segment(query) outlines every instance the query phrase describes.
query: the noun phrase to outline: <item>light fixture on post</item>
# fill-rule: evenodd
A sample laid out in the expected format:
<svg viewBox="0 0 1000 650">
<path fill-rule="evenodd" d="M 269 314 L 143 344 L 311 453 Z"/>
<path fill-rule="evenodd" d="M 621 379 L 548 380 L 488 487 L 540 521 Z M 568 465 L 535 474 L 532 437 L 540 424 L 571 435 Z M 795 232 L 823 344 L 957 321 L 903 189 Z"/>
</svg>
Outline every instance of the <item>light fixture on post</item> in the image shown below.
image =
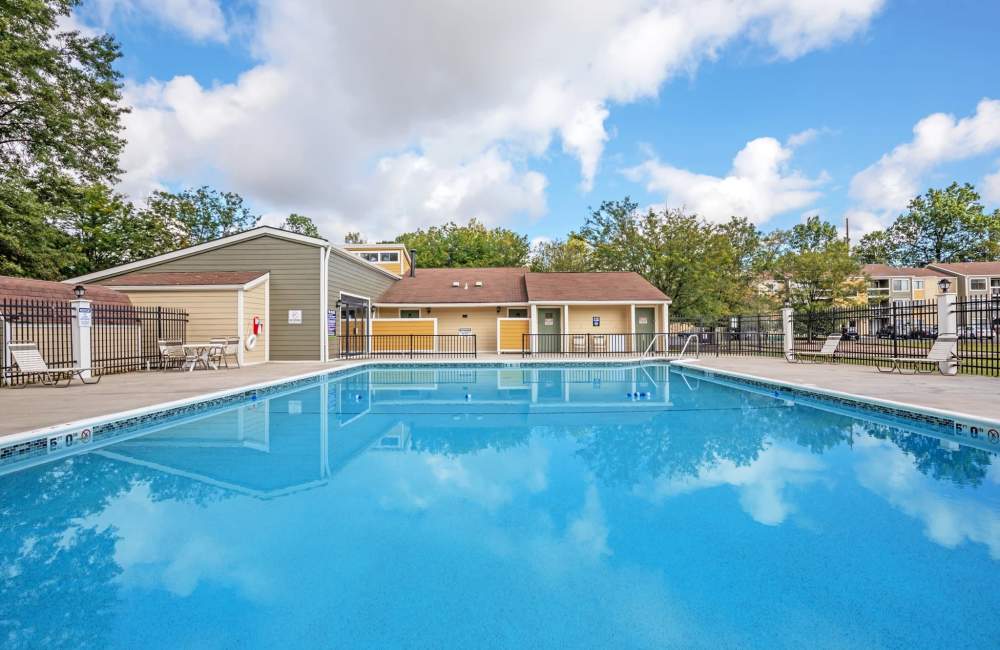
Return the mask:
<svg viewBox="0 0 1000 650">
<path fill-rule="evenodd" d="M 75 295 L 78 300 L 83 298 L 85 294 L 86 290 L 85 286 L 81 284 L 77 284 L 73 289 Z"/>
<path fill-rule="evenodd" d="M 946 278 L 941 278 L 938 283 L 938 288 L 939 286 L 940 293 L 944 294 L 948 293 L 951 283 L 950 279 Z"/>
</svg>

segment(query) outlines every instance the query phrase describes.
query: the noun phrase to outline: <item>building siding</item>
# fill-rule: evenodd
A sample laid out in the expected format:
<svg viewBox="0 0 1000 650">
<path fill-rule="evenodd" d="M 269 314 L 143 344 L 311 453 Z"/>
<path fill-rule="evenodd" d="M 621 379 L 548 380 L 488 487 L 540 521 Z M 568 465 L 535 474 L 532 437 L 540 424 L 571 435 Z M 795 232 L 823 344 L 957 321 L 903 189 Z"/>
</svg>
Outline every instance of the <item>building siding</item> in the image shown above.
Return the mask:
<svg viewBox="0 0 1000 650">
<path fill-rule="evenodd" d="M 370 267 L 360 259 L 349 259 L 331 251 L 329 260 L 328 273 L 328 309 L 336 309 L 336 304 L 342 292 L 369 299 L 373 305 L 382 293 L 396 281 L 392 278 Z M 327 336 L 330 358 L 337 356 L 337 337 Z M 272 291 L 272 306 L 274 300 Z"/>
<path fill-rule="evenodd" d="M 270 271 L 270 313 L 266 317 L 264 325 L 270 328 L 270 359 L 275 360 L 320 360 L 320 324 L 325 315 L 320 314 L 321 266 L 322 248 L 265 235 L 144 268 L 133 273 L 161 271 L 227 271 L 250 270 Z M 291 325 L 287 323 L 288 310 L 302 310 L 302 325 Z"/>
<path fill-rule="evenodd" d="M 259 316 L 265 320 L 264 327 L 268 326 L 265 313 L 265 299 L 268 283 L 266 281 L 244 292 L 244 298 L 243 331 L 239 333 L 241 337 L 241 343 L 244 347 L 244 363 L 249 364 L 260 363 L 266 361 L 266 331 L 260 335 L 253 350 L 246 350 L 244 344 L 252 332 L 253 316 Z"/>
<path fill-rule="evenodd" d="M 476 346 L 478 351 L 486 353 L 494 353 L 497 348 L 497 318 L 506 313 L 497 314 L 495 305 L 484 308 L 479 307 L 467 308 L 445 308 L 433 307 L 431 313 L 426 315 L 438 319 L 438 335 L 458 335 L 461 328 L 469 328 L 476 336 Z"/>
<path fill-rule="evenodd" d="M 126 291 L 134 305 L 173 307 L 186 309 L 188 314 L 188 322 L 186 330 L 187 341 L 193 343 L 205 342 L 213 338 L 233 335 L 237 333 L 238 326 L 237 297 L 238 290 L 229 289 L 225 290 L 208 290 L 180 291 L 176 290 Z"/>
</svg>

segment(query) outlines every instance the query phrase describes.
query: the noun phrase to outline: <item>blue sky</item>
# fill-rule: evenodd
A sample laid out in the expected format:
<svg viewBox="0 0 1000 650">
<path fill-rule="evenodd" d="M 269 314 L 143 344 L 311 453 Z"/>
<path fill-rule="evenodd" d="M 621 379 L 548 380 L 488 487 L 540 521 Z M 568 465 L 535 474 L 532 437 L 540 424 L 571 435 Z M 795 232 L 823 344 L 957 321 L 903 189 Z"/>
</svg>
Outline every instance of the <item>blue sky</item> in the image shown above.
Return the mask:
<svg viewBox="0 0 1000 650">
<path fill-rule="evenodd" d="M 136 197 L 154 188 L 206 184 L 239 191 L 272 223 L 292 210 L 313 216 L 332 239 L 355 229 L 377 239 L 404 229 L 474 216 L 540 237 L 557 237 L 582 224 L 589 206 L 628 194 L 643 204 L 684 206 L 717 221 L 736 211 L 765 228 L 786 227 L 814 212 L 840 224 L 849 214 L 855 232 L 887 224 L 914 193 L 955 180 L 976 183 L 989 207 L 1000 205 L 1000 45 L 991 30 L 1000 22 L 1000 3 L 855 0 L 756 2 L 625 2 L 611 10 L 597 2 L 572 16 L 544 3 L 429 3 L 420 13 L 331 6 L 318 0 L 221 3 L 209 0 L 88 0 L 74 18 L 79 25 L 111 31 L 122 45 L 128 99 L 136 108 L 127 123 L 122 190 Z"/>
</svg>

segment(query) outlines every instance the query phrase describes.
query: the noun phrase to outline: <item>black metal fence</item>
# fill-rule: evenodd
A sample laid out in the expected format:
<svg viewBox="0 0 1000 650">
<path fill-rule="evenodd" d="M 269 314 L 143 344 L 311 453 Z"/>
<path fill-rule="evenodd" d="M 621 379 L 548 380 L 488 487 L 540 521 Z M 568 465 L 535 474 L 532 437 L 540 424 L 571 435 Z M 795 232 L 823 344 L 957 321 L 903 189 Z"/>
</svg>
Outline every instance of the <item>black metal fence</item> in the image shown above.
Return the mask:
<svg viewBox="0 0 1000 650">
<path fill-rule="evenodd" d="M 153 306 L 144 306 L 92 304 L 91 344 L 92 364 L 95 374 L 111 374 L 144 369 L 159 366 L 160 356 L 158 341 L 167 340 L 182 343 L 186 342 L 187 313 L 184 309 Z"/>
<path fill-rule="evenodd" d="M 11 385 L 24 383 L 32 379 L 18 371 L 8 348 L 9 343 L 36 343 L 42 356 L 50 367 L 70 367 L 76 364 L 73 356 L 72 333 L 73 307 L 68 303 L 37 300 L 17 300 L 5 299 L 0 301 L 0 372 L 0 385 Z"/>
<path fill-rule="evenodd" d="M 938 308 L 935 300 L 841 308 L 810 312 L 796 312 L 793 321 L 793 352 L 814 352 L 821 349 L 829 334 L 841 334 L 841 339 L 837 349 L 836 360 L 855 363 L 870 364 L 893 357 L 912 356 L 926 356 L 938 334 Z"/>
<path fill-rule="evenodd" d="M 783 339 L 781 313 L 740 315 L 718 318 L 692 318 L 670 319 L 669 347 L 671 352 L 677 355 L 687 345 L 686 354 L 696 349 L 699 354 L 719 356 L 729 355 L 742 356 L 783 356 Z M 697 337 L 697 347 L 690 341 L 692 336 Z"/>
<path fill-rule="evenodd" d="M 1000 296 L 984 297 L 966 297 L 955 302 L 955 308 L 959 341 L 958 346 L 959 366 L 960 372 L 979 375 L 1000 376 Z"/>
<path fill-rule="evenodd" d="M 521 352 L 523 357 L 568 356 L 601 357 L 605 356 L 650 355 L 661 355 L 666 353 L 666 333 L 642 332 L 610 333 L 550 334 L 544 333 L 522 334 Z"/>
<path fill-rule="evenodd" d="M 412 358 L 445 356 L 454 357 L 475 357 L 477 353 L 476 335 L 452 335 L 391 334 L 387 335 L 348 335 L 339 337 L 340 358 L 355 358 L 359 359 L 380 358 Z"/>
</svg>

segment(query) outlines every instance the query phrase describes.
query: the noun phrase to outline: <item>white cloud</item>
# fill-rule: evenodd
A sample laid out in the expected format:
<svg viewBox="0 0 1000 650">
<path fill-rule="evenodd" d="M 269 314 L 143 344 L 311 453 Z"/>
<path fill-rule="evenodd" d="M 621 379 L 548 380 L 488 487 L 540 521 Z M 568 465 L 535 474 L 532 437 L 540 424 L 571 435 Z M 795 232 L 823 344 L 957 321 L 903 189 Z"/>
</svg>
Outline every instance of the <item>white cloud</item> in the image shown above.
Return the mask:
<svg viewBox="0 0 1000 650">
<path fill-rule="evenodd" d="M 298 211 L 317 217 L 331 236 L 363 225 L 372 237 L 398 232 L 398 219 L 414 224 L 488 214 L 494 220 L 544 211 L 544 180 L 530 164 L 550 151 L 553 140 L 579 163 L 582 190 L 592 187 L 609 134 L 606 124 L 611 106 L 656 96 L 661 85 L 675 74 L 690 72 L 736 39 L 748 39 L 780 57 L 791 58 L 858 33 L 882 6 L 882 0 L 759 0 L 734 4 L 725 0 L 582 2 L 571 9 L 557 1 L 401 3 L 393 8 L 371 3 L 262 0 L 252 32 L 253 54 L 261 62 L 232 83 L 203 87 L 189 76 L 129 85 L 129 99 L 136 108 L 127 121 L 124 188 L 137 194 L 163 183 L 197 184 L 208 174 L 254 200 L 264 211 Z M 135 1 L 127 6 L 144 8 L 196 37 L 209 38 L 224 32 L 224 18 L 213 2 L 189 0 L 188 11 Z"/>
<path fill-rule="evenodd" d="M 995 205 L 1000 204 L 1000 168 L 997 172 L 984 176 L 981 186 L 982 194 L 985 199 Z"/>
<path fill-rule="evenodd" d="M 826 131 L 826 129 L 809 128 L 793 134 L 788 137 L 786 141 L 786 146 L 792 149 L 800 147 L 812 142 L 820 135 Z"/>
<path fill-rule="evenodd" d="M 778 140 L 770 137 L 760 137 L 749 142 L 735 155 L 730 173 L 723 177 L 701 174 L 666 164 L 654 158 L 624 172 L 632 181 L 645 182 L 647 191 L 665 193 L 667 206 L 684 207 L 710 220 L 724 221 L 733 216 L 744 216 L 757 223 L 765 222 L 773 216 L 811 205 L 821 194 L 817 188 L 826 181 L 825 175 L 815 178 L 809 178 L 790 168 L 788 164 L 793 154 L 791 147 L 782 146 Z"/>
<path fill-rule="evenodd" d="M 914 138 L 910 141 L 899 145 L 853 177 L 850 187 L 850 196 L 858 203 L 858 209 L 877 214 L 881 223 L 886 224 L 916 196 L 924 190 L 923 184 L 926 174 L 942 164 L 966 159 L 1000 149 L 1000 100 L 983 99 L 978 104 L 974 115 L 958 119 L 952 115 L 937 112 L 922 119 L 913 127 Z"/>
<path fill-rule="evenodd" d="M 226 20 L 218 0 L 95 0 L 89 9 L 95 13 L 100 23 L 105 26 L 109 25 L 113 16 L 117 15 L 129 19 L 147 16 L 196 40 L 225 42 L 228 37 L 226 29 Z"/>
</svg>

